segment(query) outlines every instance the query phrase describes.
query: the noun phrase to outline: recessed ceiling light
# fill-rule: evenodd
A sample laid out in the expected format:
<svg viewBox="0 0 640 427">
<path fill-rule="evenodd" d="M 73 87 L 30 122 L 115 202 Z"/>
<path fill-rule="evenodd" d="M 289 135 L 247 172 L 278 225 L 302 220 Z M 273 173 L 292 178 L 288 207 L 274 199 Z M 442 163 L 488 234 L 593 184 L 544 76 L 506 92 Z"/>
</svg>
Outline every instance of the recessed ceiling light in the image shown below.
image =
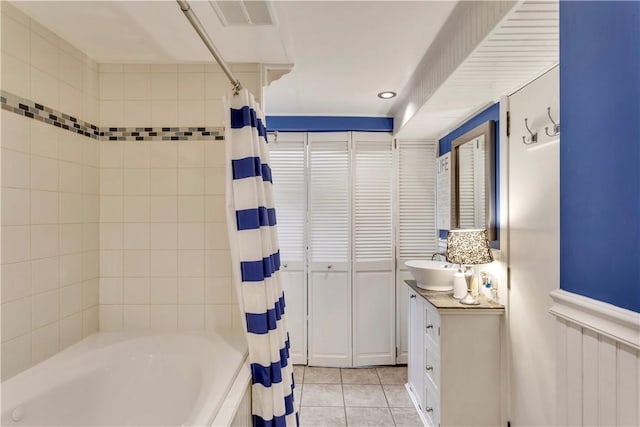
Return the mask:
<svg viewBox="0 0 640 427">
<path fill-rule="evenodd" d="M 396 92 L 390 91 L 384 91 L 379 93 L 378 92 L 377 96 L 382 99 L 389 99 L 393 98 L 397 95 Z"/>
</svg>

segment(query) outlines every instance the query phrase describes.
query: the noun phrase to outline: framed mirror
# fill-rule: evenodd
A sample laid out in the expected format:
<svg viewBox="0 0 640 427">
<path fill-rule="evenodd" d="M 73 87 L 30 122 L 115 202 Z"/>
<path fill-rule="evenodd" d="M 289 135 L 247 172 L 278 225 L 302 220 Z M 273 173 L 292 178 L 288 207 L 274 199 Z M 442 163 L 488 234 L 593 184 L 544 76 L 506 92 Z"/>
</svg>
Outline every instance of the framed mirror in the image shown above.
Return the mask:
<svg viewBox="0 0 640 427">
<path fill-rule="evenodd" d="M 452 228 L 465 229 L 483 228 L 487 230 L 488 240 L 493 241 L 497 240 L 496 219 L 496 180 L 495 157 L 495 121 L 487 121 L 452 141 L 451 157 L 452 183 Z"/>
</svg>

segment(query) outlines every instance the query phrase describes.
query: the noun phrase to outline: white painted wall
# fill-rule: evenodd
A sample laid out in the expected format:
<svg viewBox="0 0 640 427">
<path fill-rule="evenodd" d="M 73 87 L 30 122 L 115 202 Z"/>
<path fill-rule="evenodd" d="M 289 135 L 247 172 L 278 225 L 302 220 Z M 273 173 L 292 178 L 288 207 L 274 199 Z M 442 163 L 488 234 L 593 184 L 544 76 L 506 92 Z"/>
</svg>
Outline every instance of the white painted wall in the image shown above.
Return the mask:
<svg viewBox="0 0 640 427">
<path fill-rule="evenodd" d="M 508 159 L 509 263 L 511 271 L 511 289 L 509 293 L 509 323 L 511 378 L 511 396 L 510 421 L 517 426 L 555 426 L 556 401 L 555 355 L 556 351 L 554 318 L 548 313 L 552 303 L 549 293 L 559 287 L 559 137 L 551 138 L 545 135 L 544 126 L 552 126 L 547 116 L 547 107 L 551 107 L 551 114 L 557 121 L 559 101 L 559 71 L 556 67 L 509 97 L 511 124 Z M 527 146 L 522 143 L 522 135 L 528 135 L 523 122 L 526 117 L 533 132 L 538 132 L 538 144 Z"/>
</svg>

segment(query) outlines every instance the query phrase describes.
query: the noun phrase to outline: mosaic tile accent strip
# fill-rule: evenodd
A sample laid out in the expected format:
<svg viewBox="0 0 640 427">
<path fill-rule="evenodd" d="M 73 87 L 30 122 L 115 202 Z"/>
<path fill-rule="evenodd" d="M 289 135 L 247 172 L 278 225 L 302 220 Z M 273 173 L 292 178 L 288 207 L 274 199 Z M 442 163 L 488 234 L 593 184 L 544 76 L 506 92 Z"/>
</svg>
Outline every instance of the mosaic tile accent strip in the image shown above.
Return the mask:
<svg viewBox="0 0 640 427">
<path fill-rule="evenodd" d="M 74 133 L 100 141 L 179 141 L 208 139 L 216 141 L 224 141 L 224 128 L 218 127 L 98 127 L 94 124 L 77 119 L 77 118 L 5 91 L 0 91 L 1 108 L 8 111 L 55 126 Z"/>
</svg>

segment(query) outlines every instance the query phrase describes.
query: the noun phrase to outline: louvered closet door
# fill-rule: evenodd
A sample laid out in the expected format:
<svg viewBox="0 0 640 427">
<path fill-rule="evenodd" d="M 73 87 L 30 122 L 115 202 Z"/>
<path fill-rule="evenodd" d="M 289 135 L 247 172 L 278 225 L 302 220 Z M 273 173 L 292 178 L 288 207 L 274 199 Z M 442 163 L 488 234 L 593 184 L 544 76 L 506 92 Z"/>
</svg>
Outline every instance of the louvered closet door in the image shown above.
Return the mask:
<svg viewBox="0 0 640 427">
<path fill-rule="evenodd" d="M 398 264 L 396 286 L 397 315 L 396 320 L 397 343 L 399 350 L 397 363 L 406 363 L 408 346 L 407 331 L 407 312 L 404 280 L 413 278 L 403 262 L 413 259 L 430 259 L 431 255 L 437 251 L 437 235 L 435 214 L 436 210 L 435 186 L 436 176 L 436 141 L 398 141 L 397 156 L 398 179 L 397 184 L 398 188 L 397 205 L 398 213 L 396 241 Z"/>
<path fill-rule="evenodd" d="M 395 286 L 393 224 L 393 190 L 394 180 L 392 135 L 383 133 L 361 133 L 353 132 L 352 136 L 353 142 L 353 225 L 352 232 L 354 245 L 353 258 L 353 328 L 354 366 L 363 366 L 395 363 Z"/>
<path fill-rule="evenodd" d="M 351 312 L 350 255 L 350 198 L 349 133 L 308 133 L 309 151 L 309 286 L 309 365 L 347 367 L 352 365 Z"/>
<path fill-rule="evenodd" d="M 281 263 L 283 283 L 286 301 L 286 311 L 290 337 L 292 362 L 296 364 L 307 364 L 307 291 L 305 262 L 306 252 L 306 239 L 305 235 L 306 225 L 306 133 L 279 133 L 277 143 L 269 143 L 271 165 L 274 184 L 274 195 L 279 236 Z"/>
</svg>

